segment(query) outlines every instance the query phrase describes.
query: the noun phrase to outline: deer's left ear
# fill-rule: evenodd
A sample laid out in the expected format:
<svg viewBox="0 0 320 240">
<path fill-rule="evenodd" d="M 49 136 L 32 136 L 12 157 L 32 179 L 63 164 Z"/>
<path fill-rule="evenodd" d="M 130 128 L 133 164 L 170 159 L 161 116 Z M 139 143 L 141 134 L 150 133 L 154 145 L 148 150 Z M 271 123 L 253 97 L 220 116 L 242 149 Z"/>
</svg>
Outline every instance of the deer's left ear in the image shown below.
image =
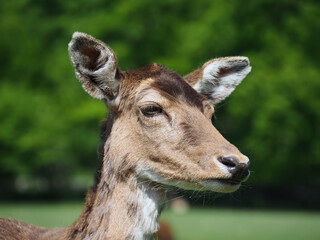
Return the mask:
<svg viewBox="0 0 320 240">
<path fill-rule="evenodd" d="M 248 57 L 228 57 L 222 58 L 214 59 L 205 63 L 201 68 L 194 71 L 184 77 L 184 78 L 196 91 L 205 96 L 214 104 L 216 104 L 228 97 L 232 92 L 241 82 L 247 75 L 251 70 L 249 63 Z"/>
</svg>

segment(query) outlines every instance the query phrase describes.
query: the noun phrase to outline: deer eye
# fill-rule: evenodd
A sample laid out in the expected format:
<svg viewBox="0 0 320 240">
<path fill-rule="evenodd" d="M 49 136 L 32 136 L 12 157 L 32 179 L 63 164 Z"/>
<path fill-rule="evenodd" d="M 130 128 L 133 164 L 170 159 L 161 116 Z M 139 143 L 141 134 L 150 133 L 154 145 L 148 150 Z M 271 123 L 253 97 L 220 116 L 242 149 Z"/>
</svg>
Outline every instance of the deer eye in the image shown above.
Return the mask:
<svg viewBox="0 0 320 240">
<path fill-rule="evenodd" d="M 153 105 L 148 105 L 150 106 L 141 107 L 140 109 L 143 115 L 147 117 L 153 117 L 159 114 L 163 113 L 163 111 L 161 107 Z"/>
</svg>

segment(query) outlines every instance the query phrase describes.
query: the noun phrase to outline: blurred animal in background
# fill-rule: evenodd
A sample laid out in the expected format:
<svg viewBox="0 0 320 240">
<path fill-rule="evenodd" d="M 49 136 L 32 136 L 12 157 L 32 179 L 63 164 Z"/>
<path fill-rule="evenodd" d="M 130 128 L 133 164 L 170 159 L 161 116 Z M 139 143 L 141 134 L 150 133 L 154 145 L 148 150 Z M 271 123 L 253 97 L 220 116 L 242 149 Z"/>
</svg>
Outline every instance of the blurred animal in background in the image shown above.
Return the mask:
<svg viewBox="0 0 320 240">
<path fill-rule="evenodd" d="M 173 231 L 169 224 L 162 220 L 159 221 L 159 226 L 158 230 L 155 234 L 155 239 L 162 240 L 174 240 L 174 236 Z"/>
<path fill-rule="evenodd" d="M 177 198 L 170 200 L 170 205 L 169 203 L 171 210 L 172 208 L 172 211 L 179 214 L 180 213 L 184 213 L 189 210 L 189 205 L 188 201 L 183 198 Z"/>
</svg>

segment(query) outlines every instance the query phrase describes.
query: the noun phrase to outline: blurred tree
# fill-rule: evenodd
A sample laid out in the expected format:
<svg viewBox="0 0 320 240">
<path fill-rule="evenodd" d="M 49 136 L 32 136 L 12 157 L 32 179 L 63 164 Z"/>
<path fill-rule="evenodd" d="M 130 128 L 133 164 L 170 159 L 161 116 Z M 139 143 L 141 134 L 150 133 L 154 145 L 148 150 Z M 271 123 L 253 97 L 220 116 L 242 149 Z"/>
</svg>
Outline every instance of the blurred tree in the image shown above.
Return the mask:
<svg viewBox="0 0 320 240">
<path fill-rule="evenodd" d="M 252 159 L 252 168 L 254 172 L 249 182 L 253 185 L 306 184 L 315 186 L 320 183 L 318 175 L 320 168 L 320 98 L 319 48 L 316 41 L 319 37 L 319 3 L 315 1 L 264 0 L 254 1 L 241 1 L 206 0 L 195 2 L 179 0 L 168 0 L 152 2 L 146 0 L 132 1 L 109 1 L 97 0 L 61 1 L 18 0 L 0 2 L 0 61 L 1 65 L 0 88 L 0 189 L 11 186 L 21 178 L 30 181 L 35 179 L 48 181 L 45 190 L 60 189 L 77 173 L 91 172 L 97 164 L 95 149 L 98 145 L 98 122 L 107 114 L 102 103 L 87 96 L 75 78 L 67 53 L 67 45 L 74 31 L 86 32 L 108 43 L 116 52 L 122 69 L 141 67 L 152 62 L 158 62 L 184 75 L 211 58 L 232 55 L 244 55 L 250 58 L 254 70 L 233 95 L 217 108 L 217 127 L 230 140 Z"/>
</svg>

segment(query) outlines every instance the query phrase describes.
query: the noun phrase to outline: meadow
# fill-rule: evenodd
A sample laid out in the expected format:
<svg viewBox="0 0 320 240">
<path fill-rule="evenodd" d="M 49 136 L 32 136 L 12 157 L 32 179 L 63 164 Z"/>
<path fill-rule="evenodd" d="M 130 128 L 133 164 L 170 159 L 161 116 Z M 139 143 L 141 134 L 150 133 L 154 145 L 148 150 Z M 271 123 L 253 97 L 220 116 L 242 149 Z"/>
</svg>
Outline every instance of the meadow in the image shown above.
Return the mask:
<svg viewBox="0 0 320 240">
<path fill-rule="evenodd" d="M 196 208 L 192 208 L 183 213 L 176 213 L 169 209 L 162 214 L 161 218 L 169 222 L 173 229 L 177 240 L 224 240 L 235 239 L 240 240 L 244 239 L 249 240 L 283 240 L 287 239 L 294 240 L 316 240 L 320 239 L 320 212 L 288 211 L 266 210 L 232 209 Z M 77 218 L 81 211 L 82 203 L 77 202 L 75 203 L 70 202 L 68 203 L 0 203 L 0 217 L 13 218 L 18 219 L 33 224 L 50 228 L 68 226 Z"/>
</svg>

